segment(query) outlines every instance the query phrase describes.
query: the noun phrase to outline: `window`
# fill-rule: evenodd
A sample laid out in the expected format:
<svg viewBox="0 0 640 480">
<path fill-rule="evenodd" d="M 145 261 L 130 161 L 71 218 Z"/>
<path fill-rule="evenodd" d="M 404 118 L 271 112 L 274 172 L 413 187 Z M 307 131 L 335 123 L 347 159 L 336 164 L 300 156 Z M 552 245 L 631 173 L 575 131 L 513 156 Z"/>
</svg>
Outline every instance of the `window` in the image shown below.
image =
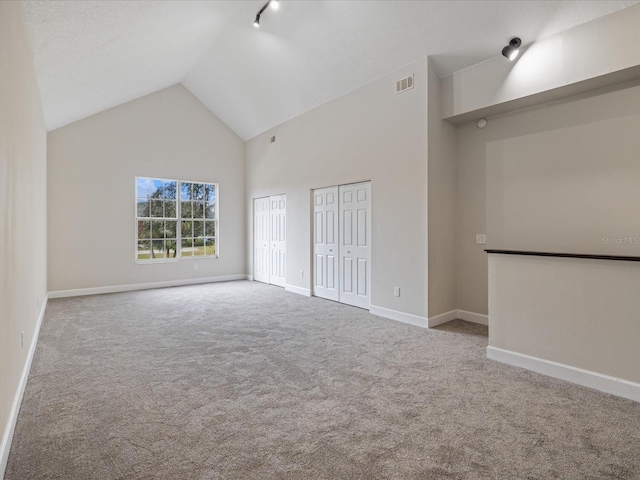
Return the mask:
<svg viewBox="0 0 640 480">
<path fill-rule="evenodd" d="M 174 259 L 217 256 L 217 184 L 140 177 L 136 177 L 136 261 L 141 262 L 166 261 L 168 259 Z"/>
</svg>

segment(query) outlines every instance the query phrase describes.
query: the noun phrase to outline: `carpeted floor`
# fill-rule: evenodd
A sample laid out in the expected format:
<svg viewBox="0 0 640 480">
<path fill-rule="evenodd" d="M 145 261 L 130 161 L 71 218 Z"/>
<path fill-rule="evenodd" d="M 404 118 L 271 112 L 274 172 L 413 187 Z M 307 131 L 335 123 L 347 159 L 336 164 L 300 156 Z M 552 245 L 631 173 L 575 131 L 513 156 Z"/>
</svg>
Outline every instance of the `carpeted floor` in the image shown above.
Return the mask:
<svg viewBox="0 0 640 480">
<path fill-rule="evenodd" d="M 18 421 L 5 479 L 17 480 L 56 479 L 401 479 L 565 479 L 640 478 L 640 404 L 485 359 L 487 328 L 457 320 L 430 331 L 373 316 L 366 311 L 315 298 L 307 298 L 256 282 L 225 283 L 56 300 L 50 300 Z"/>
</svg>

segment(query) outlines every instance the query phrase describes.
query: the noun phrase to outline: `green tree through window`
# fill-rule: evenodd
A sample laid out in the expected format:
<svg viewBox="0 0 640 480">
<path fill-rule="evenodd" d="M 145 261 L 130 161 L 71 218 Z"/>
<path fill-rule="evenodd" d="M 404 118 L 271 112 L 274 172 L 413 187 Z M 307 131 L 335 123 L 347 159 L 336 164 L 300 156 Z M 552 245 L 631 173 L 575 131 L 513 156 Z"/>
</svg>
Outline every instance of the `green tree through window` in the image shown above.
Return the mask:
<svg viewBox="0 0 640 480">
<path fill-rule="evenodd" d="M 217 184 L 140 177 L 136 177 L 136 220 L 137 224 L 136 239 L 137 246 L 136 261 L 147 262 L 161 260 L 210 256 L 217 256 Z"/>
</svg>

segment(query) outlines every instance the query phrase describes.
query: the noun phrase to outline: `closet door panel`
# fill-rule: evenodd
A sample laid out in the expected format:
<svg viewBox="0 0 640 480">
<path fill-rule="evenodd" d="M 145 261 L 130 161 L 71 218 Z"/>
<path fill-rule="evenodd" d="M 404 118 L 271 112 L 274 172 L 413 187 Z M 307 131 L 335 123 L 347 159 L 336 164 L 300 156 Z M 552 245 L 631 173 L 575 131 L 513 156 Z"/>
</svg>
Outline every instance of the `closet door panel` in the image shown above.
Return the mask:
<svg viewBox="0 0 640 480">
<path fill-rule="evenodd" d="M 271 260 L 270 264 L 269 283 L 284 287 L 286 282 L 286 195 L 278 195 L 269 197 L 270 203 L 270 244 L 269 242 Z"/>
<path fill-rule="evenodd" d="M 339 197 L 341 201 L 339 208 L 339 214 L 341 219 L 339 237 L 339 249 L 341 272 L 340 276 L 339 297 L 340 302 L 368 309 L 370 305 L 371 267 L 370 269 L 371 204 L 370 195 L 371 189 L 370 182 L 339 186 Z"/>
<path fill-rule="evenodd" d="M 314 218 L 313 247 L 314 266 L 313 285 L 313 295 L 331 300 L 338 301 L 339 295 L 337 286 L 339 282 L 338 249 L 338 187 L 329 187 L 313 191 Z"/>
<path fill-rule="evenodd" d="M 269 250 L 269 220 L 270 216 L 269 209 L 270 202 L 268 197 L 254 199 L 254 279 L 261 282 L 269 283 Z"/>
</svg>

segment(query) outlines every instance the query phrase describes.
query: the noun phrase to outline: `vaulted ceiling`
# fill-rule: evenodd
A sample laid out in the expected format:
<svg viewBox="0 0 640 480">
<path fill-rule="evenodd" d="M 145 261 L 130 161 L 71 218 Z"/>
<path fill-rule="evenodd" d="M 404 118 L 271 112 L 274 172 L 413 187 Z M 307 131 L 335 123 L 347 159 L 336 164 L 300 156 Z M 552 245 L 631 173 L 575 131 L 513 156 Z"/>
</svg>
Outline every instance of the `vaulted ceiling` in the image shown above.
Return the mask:
<svg viewBox="0 0 640 480">
<path fill-rule="evenodd" d="M 497 55 L 512 36 L 521 36 L 525 45 L 637 3 L 639 0 L 601 1 L 380 1 L 305 1 L 281 0 L 279 11 L 265 10 L 258 30 L 251 25 L 264 1 L 131 1 L 33 0 L 25 3 L 47 127 L 51 130 L 180 82 L 241 137 L 245 140 L 428 55 L 442 77 Z"/>
</svg>

